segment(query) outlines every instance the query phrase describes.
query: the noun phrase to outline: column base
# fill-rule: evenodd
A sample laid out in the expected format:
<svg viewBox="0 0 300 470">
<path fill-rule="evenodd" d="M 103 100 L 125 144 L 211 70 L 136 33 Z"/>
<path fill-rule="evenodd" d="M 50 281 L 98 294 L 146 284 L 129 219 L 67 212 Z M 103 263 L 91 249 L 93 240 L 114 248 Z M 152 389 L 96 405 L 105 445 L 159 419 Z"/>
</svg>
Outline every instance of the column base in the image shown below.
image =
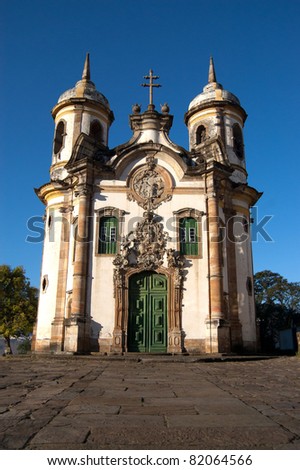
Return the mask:
<svg viewBox="0 0 300 470">
<path fill-rule="evenodd" d="M 168 347 L 167 352 L 170 353 L 182 353 L 182 332 L 179 330 L 173 330 L 168 332 Z"/>
<path fill-rule="evenodd" d="M 114 329 L 113 334 L 113 338 L 111 348 L 111 352 L 113 353 L 120 354 L 124 352 L 125 348 L 125 335 L 123 330 L 119 329 Z"/>
<path fill-rule="evenodd" d="M 231 346 L 232 352 L 238 352 L 242 351 L 243 347 L 242 328 L 242 326 L 239 320 L 232 320 L 230 321 L 231 333 Z"/>
<path fill-rule="evenodd" d="M 62 349 L 66 352 L 75 353 L 85 353 L 89 352 L 89 336 L 87 336 L 87 331 L 88 331 L 86 319 L 76 316 L 72 316 L 71 318 L 66 320 L 65 327 L 64 348 Z"/>
<path fill-rule="evenodd" d="M 206 353 L 231 353 L 231 331 L 229 323 L 224 320 L 220 319 L 210 319 L 206 321 Z"/>
<path fill-rule="evenodd" d="M 65 327 L 64 323 L 64 319 L 63 318 L 61 319 L 54 319 L 54 320 L 51 325 L 51 334 L 50 347 L 50 351 L 55 353 L 58 352 L 62 352 L 64 347 L 64 331 Z"/>
</svg>

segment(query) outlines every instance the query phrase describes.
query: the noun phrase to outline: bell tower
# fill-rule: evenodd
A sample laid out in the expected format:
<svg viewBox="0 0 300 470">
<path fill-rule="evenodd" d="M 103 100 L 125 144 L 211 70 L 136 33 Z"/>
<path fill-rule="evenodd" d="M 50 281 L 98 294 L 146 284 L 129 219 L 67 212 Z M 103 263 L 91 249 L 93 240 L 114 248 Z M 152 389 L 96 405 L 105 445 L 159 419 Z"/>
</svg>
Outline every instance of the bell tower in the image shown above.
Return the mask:
<svg viewBox="0 0 300 470">
<path fill-rule="evenodd" d="M 54 180 L 58 179 L 62 180 L 67 176 L 67 172 L 64 168 L 71 156 L 76 141 L 80 134 L 84 133 L 94 139 L 96 144 L 108 145 L 108 135 L 110 126 L 114 119 L 113 113 L 110 109 L 109 103 L 105 96 L 96 89 L 95 84 L 91 81 L 90 64 L 89 54 L 87 54 L 85 61 L 81 80 L 76 83 L 75 87 L 66 91 L 60 95 L 57 103 L 52 110 L 52 114 L 55 124 L 55 128 L 52 155 L 51 178 Z"/>
<path fill-rule="evenodd" d="M 77 348 L 82 351 L 85 347 L 85 333 L 81 333 L 86 327 L 86 309 L 83 301 L 87 284 L 88 256 L 88 244 L 85 237 L 89 236 L 86 224 L 92 210 L 92 192 L 93 182 L 91 178 L 90 161 L 81 165 L 79 170 L 72 165 L 72 158 L 80 150 L 84 158 L 88 152 L 102 151 L 105 153 L 108 149 L 108 135 L 110 126 L 115 118 L 106 97 L 97 90 L 91 79 L 89 54 L 87 53 L 83 69 L 82 77 L 74 87 L 64 92 L 52 110 L 55 127 L 52 151 L 52 164 L 50 168 L 50 181 L 36 190 L 36 194 L 45 205 L 45 229 L 38 318 L 37 325 L 37 340 L 34 347 L 36 351 L 48 350 L 62 351 L 67 340 L 74 342 L 66 350 Z M 65 329 L 68 318 L 69 324 L 70 340 Z M 50 327 L 46 323 L 51 319 Z"/>
<path fill-rule="evenodd" d="M 217 81 L 213 59 L 211 56 L 209 65 L 208 82 L 203 89 L 190 103 L 185 118 L 189 133 L 189 144 L 190 154 L 204 181 L 206 205 L 208 248 L 208 255 L 207 259 L 210 302 L 209 313 L 206 319 L 206 352 L 222 352 L 253 348 L 256 342 L 255 309 L 253 290 L 253 273 L 250 229 L 250 210 L 262 194 L 248 186 L 243 138 L 243 130 L 247 115 L 236 96 L 227 90 Z"/>
<path fill-rule="evenodd" d="M 222 142 L 231 166 L 235 170 L 231 178 L 238 183 L 245 183 L 247 179 L 243 138 L 243 129 L 247 116 L 245 110 L 241 107 L 239 99 L 232 93 L 224 89 L 222 85 L 217 80 L 213 59 L 211 56 L 209 65 L 208 82 L 204 87 L 202 93 L 198 94 L 191 102 L 185 117 L 185 122 L 188 128 L 189 134 L 189 146 L 191 151 L 201 151 L 201 149 L 210 139 L 218 137 Z"/>
</svg>

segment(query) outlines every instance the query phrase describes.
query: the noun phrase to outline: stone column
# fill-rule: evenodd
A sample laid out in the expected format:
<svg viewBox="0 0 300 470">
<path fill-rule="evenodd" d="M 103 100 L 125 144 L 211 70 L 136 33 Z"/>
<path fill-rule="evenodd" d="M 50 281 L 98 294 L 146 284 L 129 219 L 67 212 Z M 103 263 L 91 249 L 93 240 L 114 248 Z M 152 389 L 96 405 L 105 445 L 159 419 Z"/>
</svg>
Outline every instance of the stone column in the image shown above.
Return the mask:
<svg viewBox="0 0 300 470">
<path fill-rule="evenodd" d="M 223 302 L 223 281 L 221 248 L 220 233 L 218 193 L 213 182 L 207 201 L 208 232 L 209 242 L 209 280 L 210 302 L 210 315 L 206 322 L 207 331 L 206 348 L 206 353 L 230 352 L 230 329 L 224 317 Z"/>
<path fill-rule="evenodd" d="M 109 352 L 121 354 L 127 347 L 127 342 L 124 333 L 124 276 L 124 271 L 117 265 L 117 261 L 115 259 L 114 263 L 116 267 L 114 270 L 114 287 L 115 309 L 115 323 L 113 333 L 112 345 Z M 116 259 L 119 260 L 118 254 Z M 101 344 L 100 346 L 100 352 L 101 350 Z"/>
<path fill-rule="evenodd" d="M 169 289 L 171 289 L 170 301 L 169 305 L 170 311 L 168 329 L 168 347 L 167 349 L 168 353 L 177 354 L 182 352 L 183 348 L 182 328 L 181 327 L 182 296 L 183 282 L 182 274 L 181 269 L 176 267 L 177 268 L 171 269 L 170 284 Z"/>
<path fill-rule="evenodd" d="M 55 317 L 51 326 L 51 333 L 50 350 L 54 352 L 59 352 L 63 351 L 64 339 L 64 330 L 66 294 L 67 275 L 68 271 L 70 231 L 72 208 L 69 206 L 60 208 L 62 226 L 61 235 L 59 267 L 57 287 L 56 306 Z"/>
<path fill-rule="evenodd" d="M 87 279 L 89 248 L 89 226 L 90 190 L 86 184 L 78 187 L 79 206 L 77 238 L 76 242 L 75 255 L 73 278 L 73 290 L 72 297 L 71 318 L 67 321 L 66 325 L 65 350 L 71 352 L 84 352 L 88 351 L 89 345 L 89 336 L 86 307 Z"/>
<path fill-rule="evenodd" d="M 226 243 L 227 261 L 228 283 L 229 316 L 228 321 L 230 322 L 231 332 L 231 345 L 233 351 L 240 351 L 243 345 L 242 336 L 242 326 L 239 319 L 238 301 L 237 282 L 236 257 L 236 249 L 234 235 L 234 225 L 236 212 L 230 208 L 224 210 L 226 221 Z"/>
</svg>

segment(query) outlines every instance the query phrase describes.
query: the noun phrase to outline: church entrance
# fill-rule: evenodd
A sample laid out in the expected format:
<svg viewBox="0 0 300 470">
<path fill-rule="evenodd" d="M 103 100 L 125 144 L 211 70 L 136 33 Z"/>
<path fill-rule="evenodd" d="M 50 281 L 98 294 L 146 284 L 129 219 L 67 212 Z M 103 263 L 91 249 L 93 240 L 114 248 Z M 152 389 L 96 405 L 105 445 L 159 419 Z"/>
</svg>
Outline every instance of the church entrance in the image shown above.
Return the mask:
<svg viewBox="0 0 300 470">
<path fill-rule="evenodd" d="M 135 352 L 164 353 L 167 352 L 167 280 L 165 275 L 149 271 L 145 271 L 131 276 L 129 280 L 129 304 L 128 327 L 128 351 Z"/>
</svg>

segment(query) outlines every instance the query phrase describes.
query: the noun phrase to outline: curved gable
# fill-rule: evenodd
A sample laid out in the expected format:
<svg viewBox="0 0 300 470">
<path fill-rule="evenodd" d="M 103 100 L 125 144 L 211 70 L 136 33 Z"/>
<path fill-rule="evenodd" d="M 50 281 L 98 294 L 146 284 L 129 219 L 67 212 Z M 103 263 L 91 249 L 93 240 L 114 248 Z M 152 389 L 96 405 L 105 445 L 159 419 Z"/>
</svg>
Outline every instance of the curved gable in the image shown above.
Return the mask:
<svg viewBox="0 0 300 470">
<path fill-rule="evenodd" d="M 157 164 L 165 168 L 170 174 L 174 182 L 182 180 L 187 170 L 187 166 L 182 157 L 172 150 L 160 144 L 146 144 L 144 145 L 138 145 L 132 148 L 128 151 L 125 151 L 118 155 L 112 165 L 116 175 L 116 179 L 121 180 L 127 180 L 128 175 L 136 168 L 146 163 L 146 158 L 151 156 L 155 158 Z"/>
</svg>

